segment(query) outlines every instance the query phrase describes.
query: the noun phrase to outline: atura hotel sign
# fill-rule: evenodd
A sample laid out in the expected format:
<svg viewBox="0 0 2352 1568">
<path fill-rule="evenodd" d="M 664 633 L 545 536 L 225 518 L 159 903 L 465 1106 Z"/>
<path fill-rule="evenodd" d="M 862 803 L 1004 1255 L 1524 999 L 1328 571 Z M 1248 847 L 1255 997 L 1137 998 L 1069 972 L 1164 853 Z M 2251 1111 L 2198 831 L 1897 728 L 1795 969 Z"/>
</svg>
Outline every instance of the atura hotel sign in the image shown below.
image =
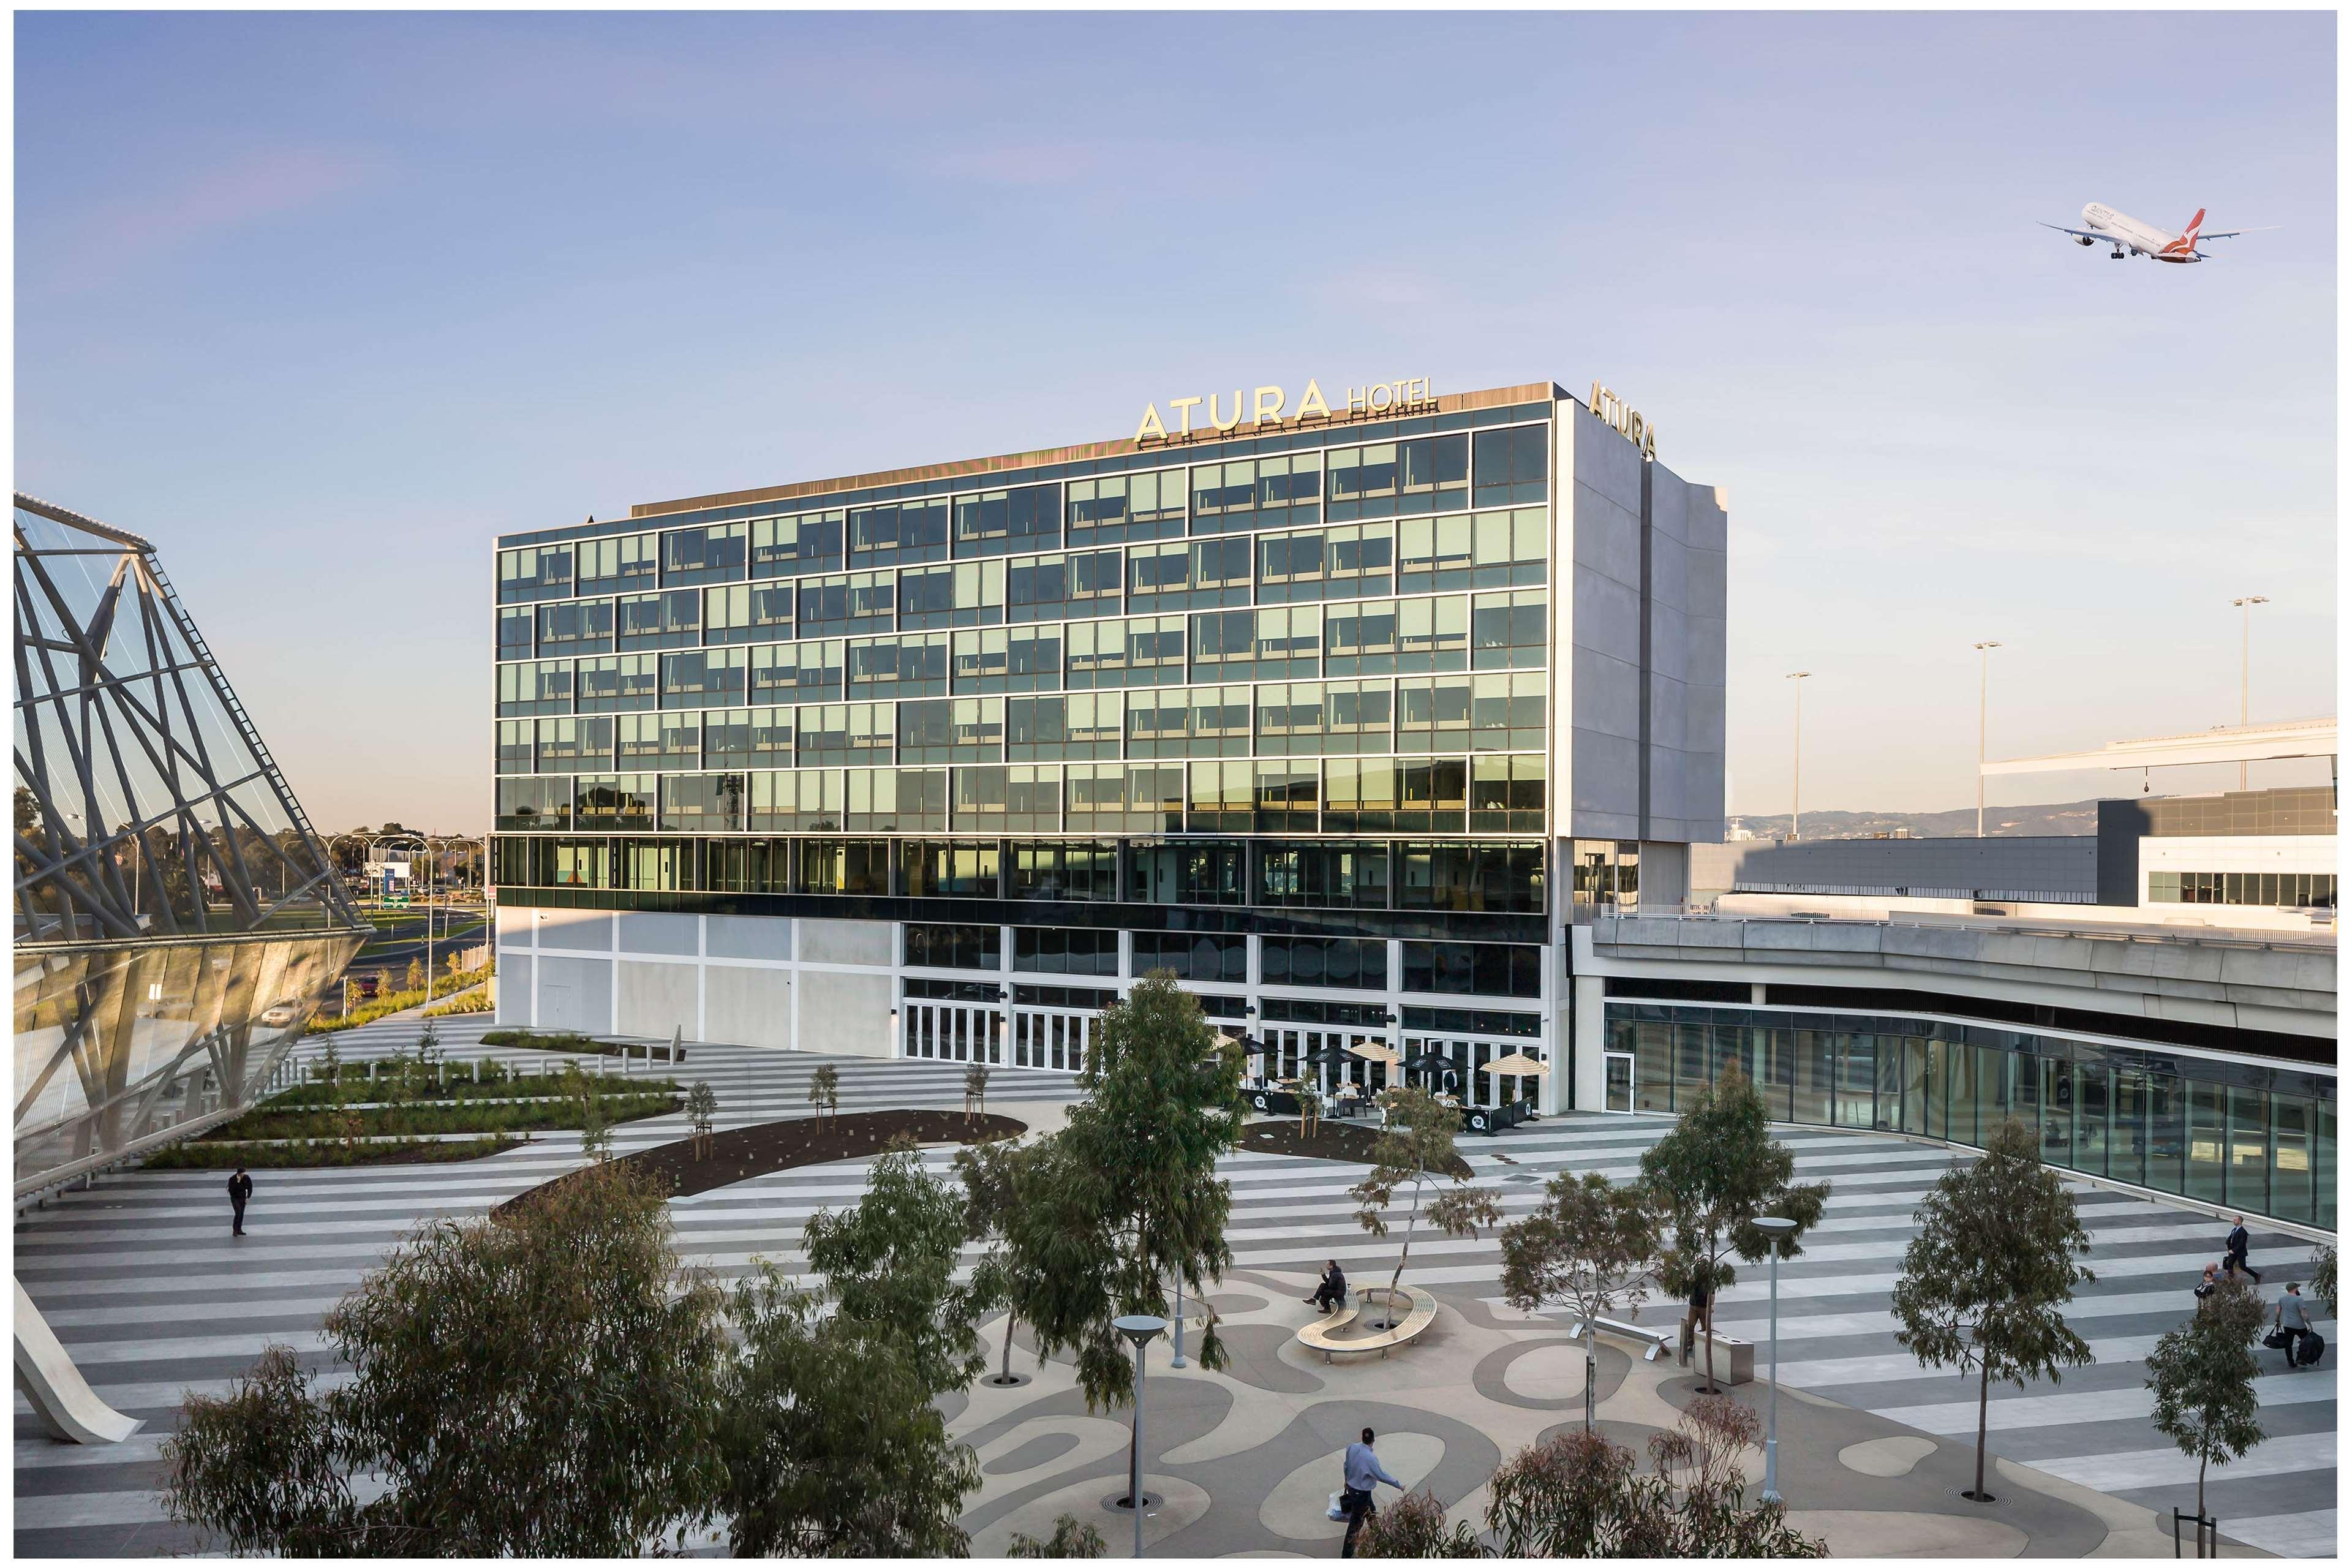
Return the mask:
<svg viewBox="0 0 2352 1568">
<path fill-rule="evenodd" d="M 1186 439 L 1233 432 L 1245 426 L 1383 416 L 1435 405 L 1428 376 L 1421 376 L 1348 388 L 1340 413 L 1335 414 L 1318 381 L 1310 378 L 1294 405 L 1279 384 L 1232 391 L 1229 409 L 1223 394 L 1171 398 L 1164 419 L 1159 403 L 1148 404 L 1133 438 L 1139 443 Z"/>
</svg>

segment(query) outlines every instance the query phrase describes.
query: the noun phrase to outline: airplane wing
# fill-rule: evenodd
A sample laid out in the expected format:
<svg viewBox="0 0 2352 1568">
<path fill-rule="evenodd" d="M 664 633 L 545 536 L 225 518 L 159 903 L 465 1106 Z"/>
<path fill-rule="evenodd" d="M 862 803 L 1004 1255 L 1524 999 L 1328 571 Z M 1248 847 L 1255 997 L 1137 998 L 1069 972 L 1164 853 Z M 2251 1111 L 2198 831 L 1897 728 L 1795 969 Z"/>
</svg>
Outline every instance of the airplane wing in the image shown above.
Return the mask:
<svg viewBox="0 0 2352 1568">
<path fill-rule="evenodd" d="M 2115 236 L 2094 231 L 2075 229 L 2041 222 L 2040 226 L 2049 227 L 2058 232 L 2080 238 L 2131 248 L 2126 243 Z"/>
<path fill-rule="evenodd" d="M 2203 232 L 2197 236 L 2200 244 L 2206 240 L 2237 237 L 2245 233 L 2273 231 L 2280 228 L 2284 226 L 2261 226 L 2248 230 Z"/>
</svg>

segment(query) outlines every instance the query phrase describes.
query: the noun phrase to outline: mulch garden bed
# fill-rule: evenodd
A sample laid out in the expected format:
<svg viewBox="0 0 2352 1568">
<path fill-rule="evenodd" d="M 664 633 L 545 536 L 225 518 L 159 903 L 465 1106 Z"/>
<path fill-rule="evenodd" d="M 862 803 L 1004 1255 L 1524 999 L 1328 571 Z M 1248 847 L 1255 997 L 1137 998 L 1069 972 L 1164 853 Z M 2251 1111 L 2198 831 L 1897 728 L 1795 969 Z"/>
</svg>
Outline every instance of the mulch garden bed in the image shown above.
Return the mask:
<svg viewBox="0 0 2352 1568">
<path fill-rule="evenodd" d="M 1370 1124 L 1325 1120 L 1315 1122 L 1312 1135 L 1302 1139 L 1297 1118 L 1253 1122 L 1244 1129 L 1239 1146 L 1242 1151 L 1310 1158 L 1368 1165 L 1374 1163 L 1376 1145 L 1382 1133 Z M 1473 1171 L 1458 1154 L 1444 1170 L 1446 1173 L 1467 1179 Z"/>
<path fill-rule="evenodd" d="M 356 1166 L 451 1163 L 478 1159 L 521 1146 L 527 1140 L 503 1135 L 467 1140 L 414 1140 L 387 1143 L 361 1143 L 349 1147 L 331 1140 L 246 1145 L 189 1142 L 169 1146 L 142 1158 L 143 1168 L 153 1170 L 212 1169 L 232 1170 L 241 1163 L 251 1170 L 320 1169 Z"/>
<path fill-rule="evenodd" d="M 899 1138 L 911 1138 L 919 1144 L 974 1144 L 1016 1136 L 1027 1131 L 1026 1123 L 1011 1117 L 946 1110 L 901 1110 L 826 1116 L 821 1126 L 815 1117 L 803 1117 L 719 1132 L 709 1140 L 707 1151 L 698 1160 L 692 1140 L 680 1141 L 621 1156 L 619 1160 L 666 1182 L 670 1196 L 690 1196 L 782 1170 L 879 1154 Z M 508 1200 L 509 1204 L 526 1201 L 543 1185 Z"/>
</svg>

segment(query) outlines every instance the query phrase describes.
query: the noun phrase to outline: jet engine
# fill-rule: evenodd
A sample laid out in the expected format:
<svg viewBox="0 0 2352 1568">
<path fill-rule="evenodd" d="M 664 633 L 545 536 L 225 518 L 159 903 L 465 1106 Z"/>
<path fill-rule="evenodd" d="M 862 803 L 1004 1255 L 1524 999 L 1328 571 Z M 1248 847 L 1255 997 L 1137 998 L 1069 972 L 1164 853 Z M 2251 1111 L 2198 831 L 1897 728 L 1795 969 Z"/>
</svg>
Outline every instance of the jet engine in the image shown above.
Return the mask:
<svg viewBox="0 0 2352 1568">
<path fill-rule="evenodd" d="M 2095 242 L 2091 237 L 2077 237 L 2076 243 L 2084 247 L 2091 247 Z"/>
</svg>

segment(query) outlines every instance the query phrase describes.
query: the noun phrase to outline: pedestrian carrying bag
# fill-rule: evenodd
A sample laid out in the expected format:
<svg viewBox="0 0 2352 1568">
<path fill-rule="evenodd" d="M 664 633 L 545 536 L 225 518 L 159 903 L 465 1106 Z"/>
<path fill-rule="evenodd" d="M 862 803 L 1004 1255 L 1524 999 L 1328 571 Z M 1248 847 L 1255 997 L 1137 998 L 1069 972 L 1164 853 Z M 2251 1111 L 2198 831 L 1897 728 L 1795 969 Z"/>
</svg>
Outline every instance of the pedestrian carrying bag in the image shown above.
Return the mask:
<svg viewBox="0 0 2352 1568">
<path fill-rule="evenodd" d="M 2315 1364 L 2321 1359 L 2326 1348 L 2324 1340 L 2315 1332 L 2305 1331 L 2297 1347 L 2296 1354 L 2299 1364 L 2307 1365 Z"/>
<path fill-rule="evenodd" d="M 2287 1331 L 2282 1327 L 2273 1327 L 2263 1341 L 2264 1348 L 2274 1350 L 2284 1350 L 2287 1343 Z"/>
<path fill-rule="evenodd" d="M 1330 1494 L 1327 1516 L 1328 1520 L 1336 1521 L 1346 1520 L 1346 1513 L 1343 1504 L 1343 1491 L 1336 1490 Z"/>
</svg>

